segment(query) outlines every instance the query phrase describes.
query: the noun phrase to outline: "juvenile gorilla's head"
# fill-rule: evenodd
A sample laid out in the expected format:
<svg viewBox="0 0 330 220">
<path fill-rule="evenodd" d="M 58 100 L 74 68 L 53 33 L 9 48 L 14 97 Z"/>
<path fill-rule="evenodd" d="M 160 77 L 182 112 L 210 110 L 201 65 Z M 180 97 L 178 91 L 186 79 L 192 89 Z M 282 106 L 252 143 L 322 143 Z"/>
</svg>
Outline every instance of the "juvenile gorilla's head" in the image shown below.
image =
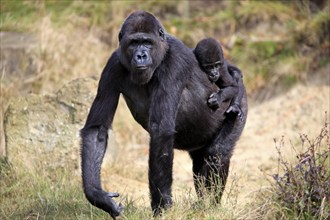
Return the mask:
<svg viewBox="0 0 330 220">
<path fill-rule="evenodd" d="M 130 71 L 130 79 L 135 83 L 141 85 L 148 83 L 152 77 L 155 70 L 163 60 L 168 47 L 166 40 L 166 33 L 161 23 L 150 13 L 142 11 L 137 11 L 128 16 L 122 26 L 119 35 L 119 40 L 120 46 L 119 50 L 120 56 L 120 62 Z"/>
<path fill-rule="evenodd" d="M 217 81 L 220 77 L 220 70 L 223 64 L 224 60 L 223 52 L 221 46 L 219 42 L 212 38 L 207 38 L 202 40 L 197 44 L 195 50 L 194 48 L 194 53 L 200 65 L 204 72 L 208 75 L 209 79 L 213 82 Z"/>
</svg>

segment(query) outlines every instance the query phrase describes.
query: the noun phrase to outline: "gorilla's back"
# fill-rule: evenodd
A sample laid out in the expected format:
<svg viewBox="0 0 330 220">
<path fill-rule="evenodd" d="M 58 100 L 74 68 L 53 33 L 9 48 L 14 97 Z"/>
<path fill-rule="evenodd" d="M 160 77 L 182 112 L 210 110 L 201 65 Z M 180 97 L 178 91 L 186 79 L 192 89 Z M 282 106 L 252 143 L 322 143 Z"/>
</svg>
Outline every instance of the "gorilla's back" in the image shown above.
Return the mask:
<svg viewBox="0 0 330 220">
<path fill-rule="evenodd" d="M 200 67 L 195 67 L 190 76 L 187 85 L 183 91 L 181 98 L 176 121 L 176 131 L 177 131 L 175 140 L 177 149 L 194 149 L 202 147 L 208 143 L 217 132 L 222 123 L 225 118 L 225 111 L 229 106 L 229 102 L 222 103 L 218 109 L 214 111 L 208 107 L 207 102 L 208 97 L 219 89 L 216 85 L 211 83 L 207 77 L 207 75 L 198 68 Z M 198 65 L 197 62 L 191 65 Z"/>
</svg>

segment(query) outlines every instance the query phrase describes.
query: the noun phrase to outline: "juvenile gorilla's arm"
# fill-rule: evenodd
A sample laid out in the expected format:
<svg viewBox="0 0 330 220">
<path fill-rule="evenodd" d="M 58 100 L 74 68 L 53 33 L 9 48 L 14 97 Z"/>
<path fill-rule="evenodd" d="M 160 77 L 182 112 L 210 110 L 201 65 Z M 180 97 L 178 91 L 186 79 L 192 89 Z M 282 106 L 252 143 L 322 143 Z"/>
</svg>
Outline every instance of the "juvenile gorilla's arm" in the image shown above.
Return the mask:
<svg viewBox="0 0 330 220">
<path fill-rule="evenodd" d="M 234 65 L 229 63 L 226 60 L 228 67 L 228 71 L 229 73 L 234 79 L 237 82 L 238 86 L 238 92 L 236 96 L 232 99 L 230 107 L 227 109 L 226 113 L 228 113 L 232 112 L 235 114 L 237 114 L 241 121 L 243 121 L 244 115 L 244 114 L 241 108 L 241 104 L 244 94 L 243 74 L 242 73 L 240 69 Z"/>
<path fill-rule="evenodd" d="M 237 83 L 238 85 L 238 92 L 236 96 L 234 97 L 233 102 L 233 103 L 238 104 L 240 104 L 242 100 L 244 92 L 243 77 L 242 73 L 240 69 L 234 65 L 229 63 L 226 61 L 228 68 L 229 75 L 230 74 Z"/>
<path fill-rule="evenodd" d="M 224 62 L 224 63 L 220 70 L 220 76 L 219 80 L 215 82 L 218 86 L 221 89 L 217 92 L 211 94 L 208 100 L 208 105 L 211 109 L 216 110 L 222 102 L 232 99 L 236 96 L 239 90 L 238 85 L 238 84 L 234 78 L 230 75 L 228 71 L 228 67 L 226 62 Z"/>
<path fill-rule="evenodd" d="M 115 74 L 122 71 L 115 51 L 111 57 L 102 73 L 98 88 L 97 95 L 93 103 L 85 125 L 81 131 L 82 143 L 81 153 L 82 159 L 82 172 L 83 188 L 87 199 L 94 205 L 108 212 L 114 219 L 119 215 L 123 208 L 120 204 L 119 207 L 111 197 L 118 197 L 119 193 L 112 193 L 103 191 L 101 186 L 100 173 L 101 166 L 105 151 L 106 151 L 108 135 L 108 130 L 112 123 L 113 117 L 116 110 L 120 93 L 115 83 L 111 83 L 114 80 Z"/>
</svg>

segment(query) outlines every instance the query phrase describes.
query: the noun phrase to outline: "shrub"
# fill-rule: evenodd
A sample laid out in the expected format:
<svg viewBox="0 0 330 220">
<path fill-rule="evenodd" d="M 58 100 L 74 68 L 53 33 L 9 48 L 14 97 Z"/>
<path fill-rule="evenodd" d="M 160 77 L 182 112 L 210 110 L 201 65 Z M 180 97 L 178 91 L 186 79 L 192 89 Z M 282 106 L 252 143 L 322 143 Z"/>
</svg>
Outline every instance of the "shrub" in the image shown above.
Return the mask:
<svg viewBox="0 0 330 220">
<path fill-rule="evenodd" d="M 284 145 L 283 137 L 279 143 L 275 142 L 276 147 L 278 154 L 278 172 L 272 176 L 274 181 L 271 181 L 272 192 L 273 192 L 275 202 L 280 209 L 282 216 L 290 216 L 301 219 L 329 219 L 330 215 L 330 146 L 329 123 L 326 122 L 319 135 L 313 141 L 305 134 L 300 134 L 300 139 L 303 150 L 303 152 L 296 155 L 297 162 L 293 164 L 287 161 L 283 156 L 281 150 Z"/>
</svg>

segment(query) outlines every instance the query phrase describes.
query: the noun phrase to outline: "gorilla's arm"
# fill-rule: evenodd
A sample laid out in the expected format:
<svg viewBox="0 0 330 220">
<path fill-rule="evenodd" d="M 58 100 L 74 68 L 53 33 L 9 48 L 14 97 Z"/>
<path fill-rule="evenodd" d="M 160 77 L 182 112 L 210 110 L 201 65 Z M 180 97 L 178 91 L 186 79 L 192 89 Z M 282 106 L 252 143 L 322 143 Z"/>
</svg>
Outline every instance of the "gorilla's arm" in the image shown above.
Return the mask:
<svg viewBox="0 0 330 220">
<path fill-rule="evenodd" d="M 111 193 L 103 191 L 101 187 L 100 172 L 102 162 L 107 146 L 108 130 L 112 123 L 113 119 L 118 103 L 120 93 L 117 87 L 118 83 L 111 83 L 117 81 L 116 74 L 122 71 L 121 65 L 119 64 L 116 52 L 114 52 L 110 58 L 102 73 L 98 88 L 97 95 L 92 105 L 85 126 L 81 131 L 82 143 L 81 151 L 82 163 L 82 176 L 84 192 L 88 200 L 94 205 L 106 211 L 114 218 L 119 215 L 123 208 L 122 206 L 118 206 L 111 197 L 118 197 L 119 193 Z"/>
<path fill-rule="evenodd" d="M 181 54 L 173 49 L 162 63 L 169 63 L 173 66 L 172 71 L 168 71 L 164 65 L 160 67 L 155 74 L 155 83 L 153 86 L 153 92 L 151 95 L 151 102 L 149 114 L 150 151 L 149 156 L 149 186 L 151 194 L 151 204 L 154 214 L 155 215 L 159 214 L 162 208 L 169 208 L 172 203 L 171 197 L 172 173 L 174 150 L 174 138 L 176 131 L 176 120 L 177 112 L 182 92 L 184 88 L 185 78 L 188 75 L 183 72 L 181 68 L 188 65 L 181 59 L 183 56 L 176 57 L 175 54 Z M 187 71 L 190 71 L 187 66 Z"/>
<path fill-rule="evenodd" d="M 215 82 L 216 84 L 220 89 L 218 92 L 214 93 L 211 94 L 208 100 L 208 105 L 211 109 L 216 110 L 221 104 L 223 102 L 227 100 L 233 99 L 236 97 L 239 90 L 237 81 L 230 75 L 228 70 L 227 61 L 226 63 L 225 61 L 220 70 L 220 78 Z"/>
<path fill-rule="evenodd" d="M 243 75 L 240 69 L 234 65 L 226 61 L 228 66 L 228 71 L 231 76 L 232 76 L 237 83 L 238 85 L 238 91 L 236 96 L 232 99 L 231 104 L 227 111 L 226 110 L 227 113 L 232 112 L 237 113 L 239 117 L 241 120 L 242 121 L 244 117 L 244 114 L 241 108 L 241 104 L 245 91 L 243 81 Z"/>
</svg>

